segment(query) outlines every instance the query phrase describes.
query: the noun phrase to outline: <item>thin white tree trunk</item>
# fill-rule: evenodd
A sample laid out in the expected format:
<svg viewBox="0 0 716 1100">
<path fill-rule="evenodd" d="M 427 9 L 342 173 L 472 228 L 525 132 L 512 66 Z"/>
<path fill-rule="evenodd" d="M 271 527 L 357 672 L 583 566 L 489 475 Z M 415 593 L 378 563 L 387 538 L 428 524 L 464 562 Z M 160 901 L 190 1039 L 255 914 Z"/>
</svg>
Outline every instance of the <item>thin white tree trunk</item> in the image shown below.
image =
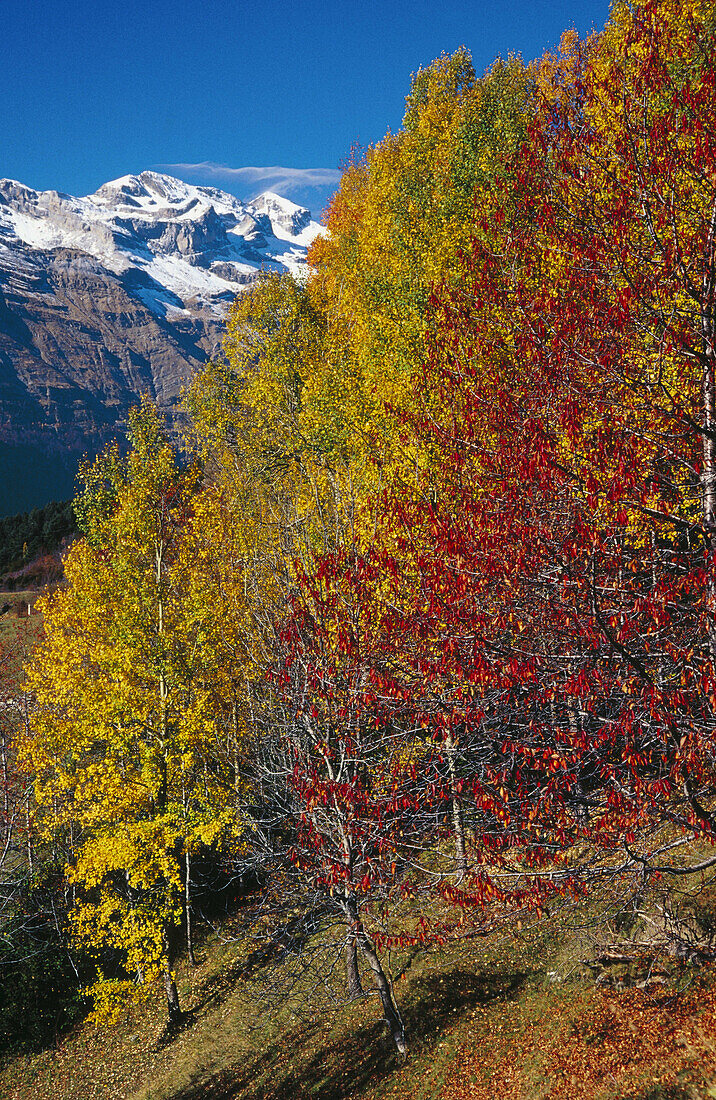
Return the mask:
<svg viewBox="0 0 716 1100">
<path fill-rule="evenodd" d="M 457 746 L 450 732 L 445 742 L 449 776 L 455 849 L 456 873 L 459 882 L 467 873 L 467 862 L 463 811 L 456 770 L 455 762 Z"/>
<path fill-rule="evenodd" d="M 167 1003 L 168 1019 L 170 1026 L 175 1025 L 180 1021 L 182 1016 L 177 988 L 171 967 L 171 957 L 168 931 L 164 929 L 162 937 L 164 952 L 164 984 Z"/>
<path fill-rule="evenodd" d="M 187 952 L 188 960 L 191 966 L 195 966 L 196 962 L 194 953 L 193 942 L 192 910 L 191 901 L 191 861 L 188 843 L 185 854 L 185 906 L 186 934 Z"/>
</svg>

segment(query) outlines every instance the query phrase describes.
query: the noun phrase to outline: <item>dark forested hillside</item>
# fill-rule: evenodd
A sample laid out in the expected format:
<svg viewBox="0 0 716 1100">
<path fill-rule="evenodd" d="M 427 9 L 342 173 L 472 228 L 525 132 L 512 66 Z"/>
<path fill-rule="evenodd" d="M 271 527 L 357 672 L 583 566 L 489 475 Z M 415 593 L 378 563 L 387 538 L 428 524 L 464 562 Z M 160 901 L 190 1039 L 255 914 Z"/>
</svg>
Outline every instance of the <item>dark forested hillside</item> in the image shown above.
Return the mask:
<svg viewBox="0 0 716 1100">
<path fill-rule="evenodd" d="M 41 508 L 0 519 L 0 583 L 6 584 L 14 579 L 11 574 L 20 572 L 38 558 L 44 555 L 55 555 L 79 533 L 72 501 L 52 502 Z"/>
</svg>

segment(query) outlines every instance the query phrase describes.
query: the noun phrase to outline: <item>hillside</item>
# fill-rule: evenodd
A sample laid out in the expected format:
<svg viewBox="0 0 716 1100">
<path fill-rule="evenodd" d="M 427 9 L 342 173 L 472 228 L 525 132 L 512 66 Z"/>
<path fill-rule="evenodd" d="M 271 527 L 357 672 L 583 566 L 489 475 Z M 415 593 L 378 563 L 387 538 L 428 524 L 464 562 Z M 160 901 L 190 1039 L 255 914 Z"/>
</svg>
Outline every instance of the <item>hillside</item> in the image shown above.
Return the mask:
<svg viewBox="0 0 716 1100">
<path fill-rule="evenodd" d="M 179 983 L 190 1013 L 184 1029 L 172 1038 L 165 1037 L 161 1005 L 127 1015 L 113 1031 L 98 1030 L 88 1023 L 57 1039 L 46 1052 L 19 1058 L 0 1073 L 0 1094 L 7 1100 L 288 1100 L 300 1097 L 336 1100 L 538 1100 L 705 1100 L 716 1095 L 716 977 L 711 972 L 676 968 L 668 984 L 621 990 L 594 983 L 580 958 L 589 953 L 587 933 L 575 931 L 576 919 L 563 928 L 536 928 L 488 945 L 472 938 L 439 951 L 398 954 L 392 962 L 396 990 L 411 1038 L 411 1052 L 404 1063 L 394 1051 L 373 998 L 346 1006 L 318 990 L 309 1003 L 297 995 L 286 999 L 278 1013 L 268 1014 L 257 976 L 247 977 L 242 967 L 242 951 L 209 935 L 201 945 L 197 969 L 181 965 Z"/>
</svg>

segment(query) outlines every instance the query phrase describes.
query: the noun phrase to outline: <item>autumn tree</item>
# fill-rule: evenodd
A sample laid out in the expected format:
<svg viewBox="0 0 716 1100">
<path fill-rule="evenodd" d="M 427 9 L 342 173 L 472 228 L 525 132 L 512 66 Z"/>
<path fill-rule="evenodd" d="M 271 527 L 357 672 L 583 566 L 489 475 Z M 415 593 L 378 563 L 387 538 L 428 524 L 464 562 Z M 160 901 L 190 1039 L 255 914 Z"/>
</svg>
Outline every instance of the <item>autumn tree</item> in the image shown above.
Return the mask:
<svg viewBox="0 0 716 1100">
<path fill-rule="evenodd" d="M 0 646 L 0 967 L 4 975 L 0 988 L 0 1058 L 14 1052 L 36 1049 L 77 1017 L 80 1011 L 78 989 L 81 983 L 77 954 L 67 945 L 67 899 L 62 880 L 62 865 L 66 852 L 63 834 L 44 835 L 38 824 L 32 775 L 19 758 L 18 746 L 28 727 L 32 700 L 22 687 L 22 661 L 41 635 L 42 625 L 40 615 L 27 616 L 27 604 L 22 602 L 23 617 L 4 621 Z"/>
<path fill-rule="evenodd" d="M 495 184 L 504 174 L 511 155 L 524 134 L 532 109 L 532 73 L 517 57 L 497 62 L 480 78 L 476 77 L 469 52 L 463 48 L 442 57 L 413 75 L 401 129 L 370 148 L 348 166 L 328 213 L 328 236 L 316 241 L 312 251 L 313 281 L 330 320 L 345 318 L 346 328 L 340 343 L 341 355 L 332 362 L 333 372 L 352 397 L 343 416 L 367 450 L 389 450 L 394 439 L 395 421 L 385 413 L 386 402 L 399 410 L 410 403 L 411 383 L 423 355 L 423 338 L 430 324 L 428 303 L 432 285 L 455 279 L 460 251 L 468 246 L 480 215 L 486 224 L 495 210 Z"/>
<path fill-rule="evenodd" d="M 641 826 L 657 830 L 662 842 L 676 825 L 688 837 L 714 836 L 714 820 L 708 808 L 713 777 L 713 720 L 708 685 L 713 679 L 711 520 L 714 322 L 714 130 L 713 12 L 705 6 L 647 2 L 616 7 L 600 44 L 590 52 L 567 42 L 573 61 L 573 83 L 554 92 L 533 132 L 519 186 L 531 189 L 506 249 L 514 255 L 529 242 L 545 283 L 536 288 L 533 272 L 512 279 L 511 288 L 524 333 L 514 335 L 515 349 L 532 389 L 521 416 L 524 444 L 534 474 L 560 498 L 549 506 L 549 553 L 553 595 L 548 602 L 544 582 L 538 608 L 550 605 L 556 643 L 573 656 L 551 690 L 572 739 L 611 763 L 611 817 L 628 840 Z M 639 854 L 647 865 L 660 865 L 655 838 Z M 548 161 L 549 173 L 542 171 L 538 202 L 533 198 L 536 173 Z M 571 625 L 556 605 L 556 592 L 571 609 Z"/>
<path fill-rule="evenodd" d="M 99 976 L 92 989 L 98 1013 L 112 1016 L 126 1000 L 149 990 L 155 978 L 163 977 L 170 1022 L 178 1020 L 180 1011 L 173 969 L 177 929 L 188 892 L 182 877 L 191 847 L 211 844 L 234 827 L 230 776 L 221 773 L 228 763 L 210 754 L 217 733 L 207 685 L 214 610 L 191 583 L 195 472 L 179 470 L 154 408 L 147 401 L 130 416 L 130 452 L 124 461 L 112 450 L 84 473 L 86 489 L 76 508 L 86 536 L 72 547 L 65 561 L 66 586 L 43 602 L 46 635 L 27 669 L 27 687 L 34 697 L 33 722 L 21 748 L 35 775 L 36 798 L 47 830 L 63 827 L 72 839 L 67 876 L 76 899 L 72 917 L 75 938 L 95 954 Z M 113 954 L 121 959 L 124 977 L 108 972 Z"/>
<path fill-rule="evenodd" d="M 280 828 L 267 855 L 278 871 L 277 881 L 291 912 L 290 934 L 301 966 L 319 965 L 324 976 L 332 972 L 338 954 L 344 954 L 347 993 L 351 998 L 372 990 L 380 997 L 385 1021 L 400 1053 L 408 1051 L 405 1028 L 381 954 L 386 942 L 415 942 L 421 929 L 415 913 L 404 914 L 402 923 L 395 920 L 393 910 L 427 834 L 415 804 L 415 764 L 399 725 L 378 718 L 374 671 L 375 641 L 371 587 L 378 575 L 351 551 L 316 557 L 311 574 L 298 573 L 296 589 L 280 625 L 276 661 L 272 671 L 274 700 L 273 729 L 260 748 L 256 761 L 264 799 L 279 810 Z M 301 932 L 312 947 L 297 948 Z"/>
<path fill-rule="evenodd" d="M 711 522 L 714 265 L 714 112 L 711 8 L 646 2 L 616 7 L 603 38 L 584 47 L 568 35 L 560 59 L 547 59 L 539 78 L 546 100 L 513 167 L 510 217 L 493 246 L 477 235 L 460 286 L 442 288 L 433 298 L 436 332 L 419 386 L 420 408 L 406 423 L 433 460 L 387 501 L 386 520 L 387 569 L 414 580 L 393 631 L 395 652 L 405 654 L 404 688 L 446 745 L 458 743 L 477 844 L 467 862 L 522 874 L 526 888 L 631 873 L 635 879 L 702 871 L 715 861 L 688 854 L 692 841 L 713 840 L 714 755 Z"/>
</svg>

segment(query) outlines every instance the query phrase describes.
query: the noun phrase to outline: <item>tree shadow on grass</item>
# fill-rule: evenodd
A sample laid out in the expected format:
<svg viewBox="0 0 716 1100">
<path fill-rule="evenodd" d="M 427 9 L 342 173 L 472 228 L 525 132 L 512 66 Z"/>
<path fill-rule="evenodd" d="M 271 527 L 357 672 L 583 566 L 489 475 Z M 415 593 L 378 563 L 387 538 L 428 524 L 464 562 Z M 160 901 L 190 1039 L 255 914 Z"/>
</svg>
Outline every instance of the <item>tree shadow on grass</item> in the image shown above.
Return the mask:
<svg viewBox="0 0 716 1100">
<path fill-rule="evenodd" d="M 244 975 L 245 969 L 244 964 L 240 962 L 225 967 L 202 984 L 202 996 L 200 1002 L 195 1004 L 190 1014 L 196 1019 L 205 1009 L 211 1007 L 216 1008 L 222 1006 L 235 989 L 237 984 Z"/>
<path fill-rule="evenodd" d="M 283 1035 L 280 1041 L 252 1057 L 174 1094 L 173 1100 L 292 1100 L 309 1094 L 317 1100 L 349 1100 L 358 1096 L 361 1091 L 396 1072 L 403 1064 L 379 1015 L 379 1004 L 375 1002 L 375 1021 L 359 1025 L 339 1040 L 328 1041 L 322 1038 L 320 1026 L 309 1022 Z M 512 997 L 530 976 L 527 971 L 504 972 L 498 975 L 480 975 L 462 968 L 451 972 L 426 978 L 414 983 L 401 1009 L 411 1050 L 422 1053 L 435 1042 L 448 1024 L 473 1007 Z"/>
<path fill-rule="evenodd" d="M 695 1094 L 693 1090 L 678 1085 L 666 1086 L 659 1085 L 635 1096 L 632 1092 L 629 1095 L 630 1100 L 694 1100 Z"/>
</svg>

